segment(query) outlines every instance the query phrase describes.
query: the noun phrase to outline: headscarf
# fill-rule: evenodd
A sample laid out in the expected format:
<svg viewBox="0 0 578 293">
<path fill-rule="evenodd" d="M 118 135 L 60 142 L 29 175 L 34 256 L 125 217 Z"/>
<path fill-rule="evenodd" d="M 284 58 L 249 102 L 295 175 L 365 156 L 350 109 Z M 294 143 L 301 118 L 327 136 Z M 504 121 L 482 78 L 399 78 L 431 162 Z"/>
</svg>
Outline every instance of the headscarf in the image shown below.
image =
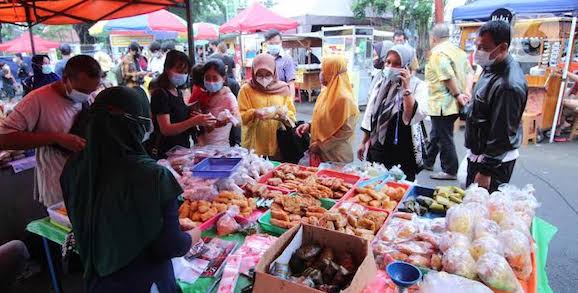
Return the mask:
<svg viewBox="0 0 578 293">
<path fill-rule="evenodd" d="M 374 48 L 376 52 L 377 52 L 380 59 L 385 59 L 386 56 L 390 49 L 391 48 L 395 45 L 392 41 L 386 40 L 385 41 L 379 42 L 374 44 Z"/>
<path fill-rule="evenodd" d="M 142 92 L 126 87 L 111 87 L 100 92 L 90 110 L 86 128 L 86 146 L 84 150 L 73 155 L 65 166 L 60 179 L 66 206 L 76 238 L 77 247 L 85 268 L 85 277 L 89 279 L 95 276 L 106 276 L 126 266 L 144 251 L 158 236 L 161 231 L 163 223 L 162 208 L 183 191 L 169 170 L 159 165 L 148 156 L 141 142 L 143 139 L 150 116 L 150 110 L 148 100 Z"/>
<path fill-rule="evenodd" d="M 278 80 L 275 58 L 269 54 L 263 53 L 258 55 L 253 59 L 252 70 L 252 78 L 249 84 L 253 89 L 269 94 L 277 94 L 283 96 L 287 96 L 291 95 L 288 84 L 282 81 Z M 273 80 L 266 88 L 264 87 L 256 81 L 256 73 L 261 69 L 271 72 L 273 76 Z"/>
<path fill-rule="evenodd" d="M 371 143 L 374 144 L 377 142 L 384 144 L 388 125 L 390 121 L 401 108 L 401 84 L 398 76 L 396 76 L 390 73 L 381 84 L 375 101 L 371 118 Z M 414 52 L 413 48 L 408 45 L 400 44 L 392 47 L 386 55 L 393 51 L 398 54 L 400 58 L 402 68 L 408 68 L 413 58 Z"/>
<path fill-rule="evenodd" d="M 329 81 L 326 87 L 322 89 L 314 108 L 311 127 L 312 141 L 322 142 L 332 137 L 347 121 L 352 116 L 356 117 L 359 113 L 356 101 L 355 102 L 351 83 L 347 71 L 347 60 L 342 56 L 333 55 L 328 57 L 323 58 L 322 65 L 323 79 Z"/>
</svg>

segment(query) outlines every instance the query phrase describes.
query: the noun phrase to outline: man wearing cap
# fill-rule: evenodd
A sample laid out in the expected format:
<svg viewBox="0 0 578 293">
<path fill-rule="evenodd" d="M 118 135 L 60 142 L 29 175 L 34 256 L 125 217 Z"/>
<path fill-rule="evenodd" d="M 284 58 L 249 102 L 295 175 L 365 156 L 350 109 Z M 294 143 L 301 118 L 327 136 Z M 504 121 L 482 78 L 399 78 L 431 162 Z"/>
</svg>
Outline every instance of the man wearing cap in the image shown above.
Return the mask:
<svg viewBox="0 0 578 293">
<path fill-rule="evenodd" d="M 457 180 L 458 160 L 453 136 L 454 124 L 458 117 L 460 107 L 464 105 L 471 95 L 471 68 L 467 60 L 467 54 L 449 41 L 449 27 L 444 24 L 438 24 L 433 28 L 431 42 L 432 46 L 431 55 L 425 69 L 425 78 L 428 84 L 429 92 L 429 109 L 428 113 L 431 117 L 432 125 L 426 159 L 424 163 L 424 168 L 432 171 L 438 152 L 440 157 L 442 171 L 431 175 L 431 179 L 442 180 Z"/>
<path fill-rule="evenodd" d="M 72 50 L 69 44 L 64 43 L 60 45 L 59 49 L 60 53 L 61 51 L 62 59 L 57 62 L 55 66 L 55 73 L 59 75 L 58 76 L 62 77 L 64 69 L 66 65 L 66 64 L 71 57 L 72 53 Z"/>
</svg>

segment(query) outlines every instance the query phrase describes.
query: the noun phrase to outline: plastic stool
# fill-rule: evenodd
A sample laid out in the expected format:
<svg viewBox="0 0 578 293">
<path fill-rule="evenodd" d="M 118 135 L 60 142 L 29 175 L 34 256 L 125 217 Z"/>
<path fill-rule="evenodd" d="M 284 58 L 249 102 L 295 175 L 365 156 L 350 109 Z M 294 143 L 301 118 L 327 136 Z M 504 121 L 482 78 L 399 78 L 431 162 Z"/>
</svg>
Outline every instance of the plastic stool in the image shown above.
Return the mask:
<svg viewBox="0 0 578 293">
<path fill-rule="evenodd" d="M 522 144 L 526 147 L 531 140 L 534 144 L 537 143 L 537 133 L 538 127 L 537 125 L 538 121 L 538 117 L 541 115 L 538 113 L 528 113 L 524 112 L 522 118 L 523 134 L 523 138 Z"/>
<path fill-rule="evenodd" d="M 295 88 L 296 92 L 295 99 L 294 97 L 294 102 L 302 103 L 301 90 L 300 88 L 296 86 Z"/>
</svg>

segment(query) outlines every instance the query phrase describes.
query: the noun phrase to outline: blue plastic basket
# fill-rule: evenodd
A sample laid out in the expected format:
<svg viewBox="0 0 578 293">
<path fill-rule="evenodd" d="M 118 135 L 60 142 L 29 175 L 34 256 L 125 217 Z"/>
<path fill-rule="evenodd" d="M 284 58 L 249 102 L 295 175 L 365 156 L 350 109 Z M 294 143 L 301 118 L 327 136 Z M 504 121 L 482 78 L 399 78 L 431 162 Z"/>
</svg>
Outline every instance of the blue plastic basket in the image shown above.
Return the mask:
<svg viewBox="0 0 578 293">
<path fill-rule="evenodd" d="M 416 185 L 412 186 L 406 195 L 403 200 L 404 205 L 406 201 L 413 198 L 414 199 L 418 197 L 419 196 L 426 196 L 431 198 L 435 191 L 434 189 L 424 187 Z M 433 219 L 431 218 L 435 218 L 446 217 L 445 213 L 441 214 L 442 213 L 429 212 L 422 216 L 423 217 L 428 218 Z"/>
<path fill-rule="evenodd" d="M 202 161 L 193 167 L 192 172 L 194 177 L 207 178 L 227 178 L 231 176 L 240 164 L 243 158 L 207 158 Z"/>
</svg>

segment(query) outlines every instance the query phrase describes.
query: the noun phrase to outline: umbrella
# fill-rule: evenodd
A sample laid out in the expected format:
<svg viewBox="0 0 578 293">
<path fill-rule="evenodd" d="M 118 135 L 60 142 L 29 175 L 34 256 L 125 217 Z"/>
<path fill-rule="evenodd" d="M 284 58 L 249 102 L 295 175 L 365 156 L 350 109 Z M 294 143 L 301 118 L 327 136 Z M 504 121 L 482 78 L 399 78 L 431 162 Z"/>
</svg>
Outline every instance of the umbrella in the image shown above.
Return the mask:
<svg viewBox="0 0 578 293">
<path fill-rule="evenodd" d="M 24 33 L 15 39 L 0 45 L 0 51 L 13 52 L 32 52 L 29 33 Z M 36 52 L 47 52 L 51 49 L 58 48 L 60 44 L 57 42 L 46 40 L 39 37 L 33 35 L 34 43 Z"/>
<path fill-rule="evenodd" d="M 194 23 L 193 26 L 194 35 L 195 40 L 214 40 L 219 38 L 219 26 L 218 26 L 214 24 L 201 22 L 202 23 Z"/>
<path fill-rule="evenodd" d="M 298 22 L 281 16 L 264 7 L 259 2 L 254 2 L 253 4 L 241 12 L 229 21 L 220 27 L 220 32 L 224 34 L 229 33 L 253 33 L 266 30 L 275 29 L 282 31 L 296 28 L 298 26 Z"/>
<path fill-rule="evenodd" d="M 99 21 L 88 30 L 91 35 L 97 35 L 103 32 L 118 31 L 141 31 L 153 35 L 158 38 L 164 39 L 169 38 L 175 38 L 180 33 L 186 33 L 187 29 L 186 21 L 174 14 L 165 10 L 159 10 L 154 12 L 142 15 L 135 16 L 111 20 L 107 20 Z"/>
</svg>

